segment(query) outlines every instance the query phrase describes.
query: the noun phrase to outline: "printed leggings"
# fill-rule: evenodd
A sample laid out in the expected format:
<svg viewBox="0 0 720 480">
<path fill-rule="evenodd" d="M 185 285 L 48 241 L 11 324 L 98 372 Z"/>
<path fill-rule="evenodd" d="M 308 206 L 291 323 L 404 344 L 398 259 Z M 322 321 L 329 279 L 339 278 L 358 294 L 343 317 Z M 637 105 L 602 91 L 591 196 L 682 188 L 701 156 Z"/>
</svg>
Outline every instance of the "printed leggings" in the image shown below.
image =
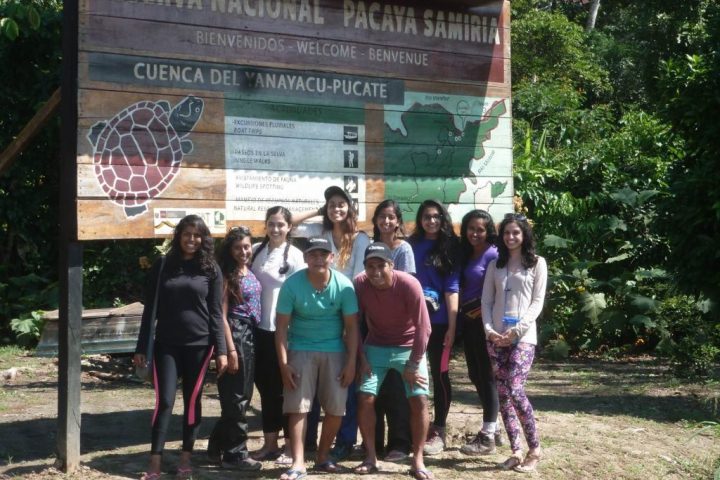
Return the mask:
<svg viewBox="0 0 720 480">
<path fill-rule="evenodd" d="M 162 454 L 175 400 L 178 378 L 183 377 L 182 386 L 184 406 L 183 414 L 182 443 L 182 450 L 191 453 L 199 430 L 202 410 L 201 405 L 202 392 L 204 380 L 213 351 L 213 347 L 207 346 L 183 346 L 167 345 L 156 341 L 153 360 L 154 378 L 154 384 L 156 395 L 156 405 L 152 420 L 152 433 L 151 454 Z"/>
<path fill-rule="evenodd" d="M 524 386 L 534 359 L 535 345 L 522 342 L 510 347 L 495 347 L 491 342 L 487 342 L 488 353 L 492 361 L 494 374 L 496 379 L 500 411 L 510 442 L 511 450 L 515 452 L 521 450 L 520 438 L 521 428 L 524 432 L 526 440 L 530 449 L 536 448 L 540 445 L 536 427 L 533 409 L 525 393 Z"/>
</svg>

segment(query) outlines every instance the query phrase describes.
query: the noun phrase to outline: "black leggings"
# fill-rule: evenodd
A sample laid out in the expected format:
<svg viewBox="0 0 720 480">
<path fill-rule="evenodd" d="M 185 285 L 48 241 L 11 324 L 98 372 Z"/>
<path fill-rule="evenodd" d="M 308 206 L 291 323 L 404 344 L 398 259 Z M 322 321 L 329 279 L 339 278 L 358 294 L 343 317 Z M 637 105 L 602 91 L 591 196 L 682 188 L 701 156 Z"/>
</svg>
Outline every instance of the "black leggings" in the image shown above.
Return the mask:
<svg viewBox="0 0 720 480">
<path fill-rule="evenodd" d="M 435 427 L 444 428 L 449 411 L 452 398 L 452 393 L 450 380 L 448 371 L 440 372 L 444 338 L 448 328 L 448 324 L 433 324 L 431 333 L 428 344 L 427 351 L 429 360 L 433 386 L 433 394 L 434 414 L 433 423 Z"/>
<path fill-rule="evenodd" d="M 376 451 L 388 453 L 393 450 L 397 450 L 406 454 L 410 452 L 412 443 L 411 435 L 409 402 L 406 395 L 404 382 L 400 373 L 394 369 L 389 369 L 375 401 L 376 423 Z M 387 448 L 385 444 L 385 415 L 387 415 L 388 432 L 387 439 Z"/>
<path fill-rule="evenodd" d="M 154 378 L 154 383 L 156 395 L 156 407 L 152 421 L 152 433 L 151 454 L 162 454 L 176 394 L 178 377 L 183 379 L 182 385 L 184 406 L 182 435 L 183 439 L 182 450 L 191 453 L 199 430 L 201 419 L 201 403 L 204 380 L 213 350 L 211 346 L 183 346 L 167 345 L 156 341 L 153 360 Z"/>
<path fill-rule="evenodd" d="M 283 387 L 275 344 L 275 333 L 257 328 L 255 332 L 255 382 L 260 396 L 262 417 L 262 429 L 264 433 L 279 432 L 282 428 L 287 435 L 287 416 L 282 413 L 283 397 Z"/>
<path fill-rule="evenodd" d="M 499 410 L 498 393 L 486 344 L 486 336 L 481 318 L 474 320 L 461 316 L 463 323 L 464 348 L 469 378 L 475 387 L 483 409 L 483 422 L 496 422 Z"/>
</svg>

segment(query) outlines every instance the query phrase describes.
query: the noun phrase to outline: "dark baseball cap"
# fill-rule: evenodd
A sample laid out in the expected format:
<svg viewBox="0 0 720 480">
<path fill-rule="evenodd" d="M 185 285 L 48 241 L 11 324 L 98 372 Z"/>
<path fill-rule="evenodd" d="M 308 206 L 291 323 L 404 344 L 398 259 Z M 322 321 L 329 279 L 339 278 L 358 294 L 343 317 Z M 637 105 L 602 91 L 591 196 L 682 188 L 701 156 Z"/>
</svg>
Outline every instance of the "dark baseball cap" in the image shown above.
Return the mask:
<svg viewBox="0 0 720 480">
<path fill-rule="evenodd" d="M 348 204 L 352 204 L 352 200 L 347 192 L 344 191 L 341 187 L 333 185 L 327 188 L 324 193 L 324 197 L 327 202 L 333 195 L 338 195 L 342 197 L 346 200 Z"/>
<path fill-rule="evenodd" d="M 304 251 L 306 253 L 316 250 L 324 250 L 332 253 L 332 248 L 329 241 L 323 237 L 310 237 L 307 242 L 307 246 Z"/>
<path fill-rule="evenodd" d="M 392 262 L 392 255 L 390 250 L 386 244 L 382 242 L 376 242 L 371 244 L 366 248 L 364 256 L 364 261 L 370 258 L 379 258 L 388 262 Z"/>
</svg>

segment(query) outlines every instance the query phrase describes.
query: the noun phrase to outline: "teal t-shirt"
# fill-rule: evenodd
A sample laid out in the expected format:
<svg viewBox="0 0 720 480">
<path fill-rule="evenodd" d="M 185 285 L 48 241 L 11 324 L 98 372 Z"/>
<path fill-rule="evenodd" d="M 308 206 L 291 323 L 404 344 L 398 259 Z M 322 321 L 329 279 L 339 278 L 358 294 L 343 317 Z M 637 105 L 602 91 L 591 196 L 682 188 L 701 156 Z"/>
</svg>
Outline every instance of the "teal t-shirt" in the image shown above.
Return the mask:
<svg viewBox="0 0 720 480">
<path fill-rule="evenodd" d="M 278 314 L 290 315 L 288 338 L 288 350 L 330 352 L 346 352 L 343 340 L 344 325 L 343 316 L 358 313 L 358 304 L 353 285 L 347 277 L 332 269 L 329 284 L 321 293 L 317 293 L 307 278 L 307 270 L 303 269 L 290 276 L 283 284 L 280 290 L 276 310 Z"/>
</svg>

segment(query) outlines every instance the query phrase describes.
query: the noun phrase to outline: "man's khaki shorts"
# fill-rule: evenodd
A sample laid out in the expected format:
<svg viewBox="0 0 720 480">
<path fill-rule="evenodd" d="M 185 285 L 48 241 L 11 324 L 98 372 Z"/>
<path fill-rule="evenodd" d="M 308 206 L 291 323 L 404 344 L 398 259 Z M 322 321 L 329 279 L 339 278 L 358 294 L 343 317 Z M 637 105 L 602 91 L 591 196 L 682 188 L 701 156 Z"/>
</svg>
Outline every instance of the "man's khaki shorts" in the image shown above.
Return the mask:
<svg viewBox="0 0 720 480">
<path fill-rule="evenodd" d="M 341 386 L 339 378 L 345 362 L 346 353 L 340 352 L 292 351 L 288 352 L 288 363 L 300 376 L 295 379 L 296 389 L 290 390 L 286 386 L 283 390 L 283 413 L 308 413 L 311 409 L 316 393 L 319 401 L 325 413 L 330 415 L 341 416 L 345 415 L 345 408 L 347 397 L 347 388 Z"/>
</svg>

